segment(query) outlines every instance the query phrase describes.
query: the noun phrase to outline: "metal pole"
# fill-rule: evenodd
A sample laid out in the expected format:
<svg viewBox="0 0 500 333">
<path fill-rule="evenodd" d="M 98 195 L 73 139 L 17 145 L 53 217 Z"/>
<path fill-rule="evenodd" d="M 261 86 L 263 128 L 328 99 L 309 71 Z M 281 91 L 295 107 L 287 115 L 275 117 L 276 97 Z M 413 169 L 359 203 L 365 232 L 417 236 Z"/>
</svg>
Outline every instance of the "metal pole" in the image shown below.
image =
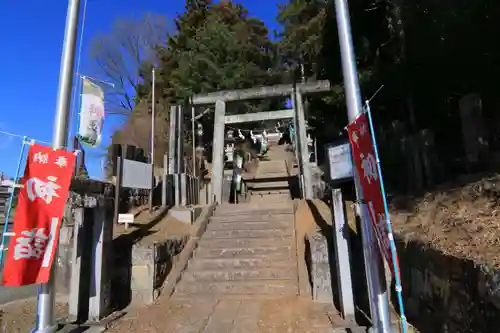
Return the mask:
<svg viewBox="0 0 500 333">
<path fill-rule="evenodd" d="M 62 148 L 67 145 L 70 107 L 71 99 L 74 64 L 79 16 L 80 0 L 69 0 L 67 14 L 62 55 L 61 60 L 56 110 L 54 121 L 53 138 L 52 147 L 56 149 Z M 38 292 L 37 303 L 37 315 L 35 328 L 31 331 L 37 333 L 51 333 L 56 331 L 57 327 L 54 311 L 55 305 L 55 295 L 56 259 L 52 266 L 50 277 L 48 283 L 40 285 Z M 55 256 L 57 259 L 57 250 Z"/>
<path fill-rule="evenodd" d="M 385 282 L 383 262 L 375 241 L 371 241 L 373 238 L 373 230 L 371 227 L 370 217 L 367 213 L 366 209 L 360 209 L 359 213 L 361 217 L 362 222 L 365 226 L 362 233 L 363 243 L 363 247 L 370 247 L 369 251 L 373 256 L 371 261 L 365 256 L 365 262 L 367 262 L 370 269 L 367 273 L 368 285 L 371 298 L 371 308 L 374 328 L 377 333 L 386 333 L 391 332 L 389 305 L 387 291 L 387 286 Z M 349 122 L 354 121 L 362 112 L 362 106 L 355 58 L 347 0 L 335 0 L 335 6 L 340 48 L 348 117 Z M 359 175 L 356 173 L 355 179 L 356 189 L 358 200 L 363 201 L 363 195 L 359 180 Z"/>
<path fill-rule="evenodd" d="M 154 140 L 155 134 L 155 106 L 156 102 L 155 97 L 155 67 L 152 70 L 152 104 L 151 109 L 152 113 L 151 118 L 151 166 L 152 170 L 151 179 L 151 188 L 149 196 L 149 211 L 152 212 L 153 208 L 154 181 L 155 180 L 154 173 L 154 150 L 155 138 Z"/>
</svg>

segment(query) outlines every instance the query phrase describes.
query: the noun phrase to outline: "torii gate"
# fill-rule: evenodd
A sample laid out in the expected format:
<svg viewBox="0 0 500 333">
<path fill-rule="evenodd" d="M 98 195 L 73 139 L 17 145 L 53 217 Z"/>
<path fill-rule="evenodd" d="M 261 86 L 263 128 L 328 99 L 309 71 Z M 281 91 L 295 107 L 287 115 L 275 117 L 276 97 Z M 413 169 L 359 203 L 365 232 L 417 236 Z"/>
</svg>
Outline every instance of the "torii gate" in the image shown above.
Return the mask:
<svg viewBox="0 0 500 333">
<path fill-rule="evenodd" d="M 312 181 L 308 161 L 308 155 L 303 100 L 303 96 L 307 94 L 326 92 L 330 90 L 330 85 L 328 81 L 313 81 L 304 83 L 277 85 L 264 87 L 226 91 L 222 91 L 211 93 L 194 95 L 191 101 L 192 105 L 206 105 L 215 104 L 214 129 L 212 174 L 212 189 L 215 201 L 220 204 L 222 200 L 224 155 L 224 141 L 225 125 L 229 124 L 267 120 L 293 118 L 298 142 L 297 151 L 300 174 L 300 181 L 303 199 L 312 199 Z M 275 97 L 290 96 L 294 108 L 277 111 L 268 111 L 238 115 L 226 115 L 226 103 L 230 102 Z"/>
</svg>

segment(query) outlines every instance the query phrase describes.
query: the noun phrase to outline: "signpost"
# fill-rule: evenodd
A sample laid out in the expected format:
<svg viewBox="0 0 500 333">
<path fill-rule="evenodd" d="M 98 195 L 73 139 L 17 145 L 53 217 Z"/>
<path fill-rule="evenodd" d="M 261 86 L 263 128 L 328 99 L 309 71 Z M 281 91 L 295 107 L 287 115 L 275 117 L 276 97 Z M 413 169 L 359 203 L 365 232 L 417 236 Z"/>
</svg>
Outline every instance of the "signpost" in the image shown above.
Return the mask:
<svg viewBox="0 0 500 333">
<path fill-rule="evenodd" d="M 352 180 L 354 176 L 351 154 L 351 150 L 349 142 L 346 139 L 336 144 L 331 144 L 326 146 L 326 153 L 328 160 L 329 164 L 329 169 L 328 169 L 330 181 L 336 182 L 340 182 L 348 180 Z"/>
<path fill-rule="evenodd" d="M 125 229 L 128 229 L 129 224 L 135 223 L 134 222 L 134 214 L 118 214 L 118 224 L 125 224 Z"/>
<path fill-rule="evenodd" d="M 336 268 L 338 285 L 338 292 L 340 301 L 341 311 L 344 319 L 354 321 L 355 310 L 351 272 L 350 257 L 351 259 L 349 240 L 349 228 L 346 217 L 344 200 L 342 194 L 342 185 L 353 181 L 353 168 L 349 143 L 345 140 L 338 143 L 332 144 L 326 146 L 326 156 L 328 157 L 329 171 L 329 180 L 331 188 L 332 204 L 332 210 L 334 219 L 333 224 L 333 232 Z"/>
</svg>

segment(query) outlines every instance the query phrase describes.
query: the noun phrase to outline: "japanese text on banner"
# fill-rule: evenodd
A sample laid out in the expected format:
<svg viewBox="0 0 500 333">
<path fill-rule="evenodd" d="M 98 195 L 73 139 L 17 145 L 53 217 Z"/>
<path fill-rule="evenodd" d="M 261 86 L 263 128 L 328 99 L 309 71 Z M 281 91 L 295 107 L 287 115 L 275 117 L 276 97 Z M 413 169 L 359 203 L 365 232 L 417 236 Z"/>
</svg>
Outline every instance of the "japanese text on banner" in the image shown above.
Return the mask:
<svg viewBox="0 0 500 333">
<path fill-rule="evenodd" d="M 363 114 L 347 127 L 348 134 L 352 149 L 352 153 L 357 171 L 359 175 L 365 201 L 369 210 L 371 223 L 374 229 L 378 241 L 379 249 L 388 262 L 392 271 L 393 268 L 392 258 L 390 254 L 390 246 L 388 234 L 387 221 L 384 206 L 378 169 L 374 151 L 373 141 L 367 116 Z"/>
<path fill-rule="evenodd" d="M 3 284 L 7 286 L 20 286 L 34 284 L 47 283 L 50 278 L 50 273 L 58 243 L 59 233 L 65 205 L 68 195 L 76 157 L 74 153 L 34 144 L 30 149 L 23 178 L 21 182 L 24 185 L 20 192 L 13 228 L 14 235 L 11 239 L 3 273 Z"/>
</svg>

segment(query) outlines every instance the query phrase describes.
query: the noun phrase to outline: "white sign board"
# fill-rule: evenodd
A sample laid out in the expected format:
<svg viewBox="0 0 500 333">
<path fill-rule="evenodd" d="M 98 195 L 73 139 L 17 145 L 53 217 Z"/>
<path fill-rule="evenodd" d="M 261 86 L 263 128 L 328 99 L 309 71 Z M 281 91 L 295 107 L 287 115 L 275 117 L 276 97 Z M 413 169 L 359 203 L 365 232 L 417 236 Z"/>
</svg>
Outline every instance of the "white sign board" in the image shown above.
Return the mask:
<svg viewBox="0 0 500 333">
<path fill-rule="evenodd" d="M 350 179 L 354 176 L 353 169 L 353 161 L 352 163 L 350 144 L 348 143 L 337 145 L 332 145 L 327 147 L 327 152 L 329 167 L 329 172 L 330 180 L 335 181 Z"/>
<path fill-rule="evenodd" d="M 134 214 L 118 214 L 118 223 L 121 224 L 125 223 L 126 224 L 134 223 Z"/>
<path fill-rule="evenodd" d="M 151 164 L 136 161 L 125 159 L 123 159 L 122 174 L 122 186 L 127 188 L 148 189 L 152 189 L 152 168 Z"/>
</svg>

